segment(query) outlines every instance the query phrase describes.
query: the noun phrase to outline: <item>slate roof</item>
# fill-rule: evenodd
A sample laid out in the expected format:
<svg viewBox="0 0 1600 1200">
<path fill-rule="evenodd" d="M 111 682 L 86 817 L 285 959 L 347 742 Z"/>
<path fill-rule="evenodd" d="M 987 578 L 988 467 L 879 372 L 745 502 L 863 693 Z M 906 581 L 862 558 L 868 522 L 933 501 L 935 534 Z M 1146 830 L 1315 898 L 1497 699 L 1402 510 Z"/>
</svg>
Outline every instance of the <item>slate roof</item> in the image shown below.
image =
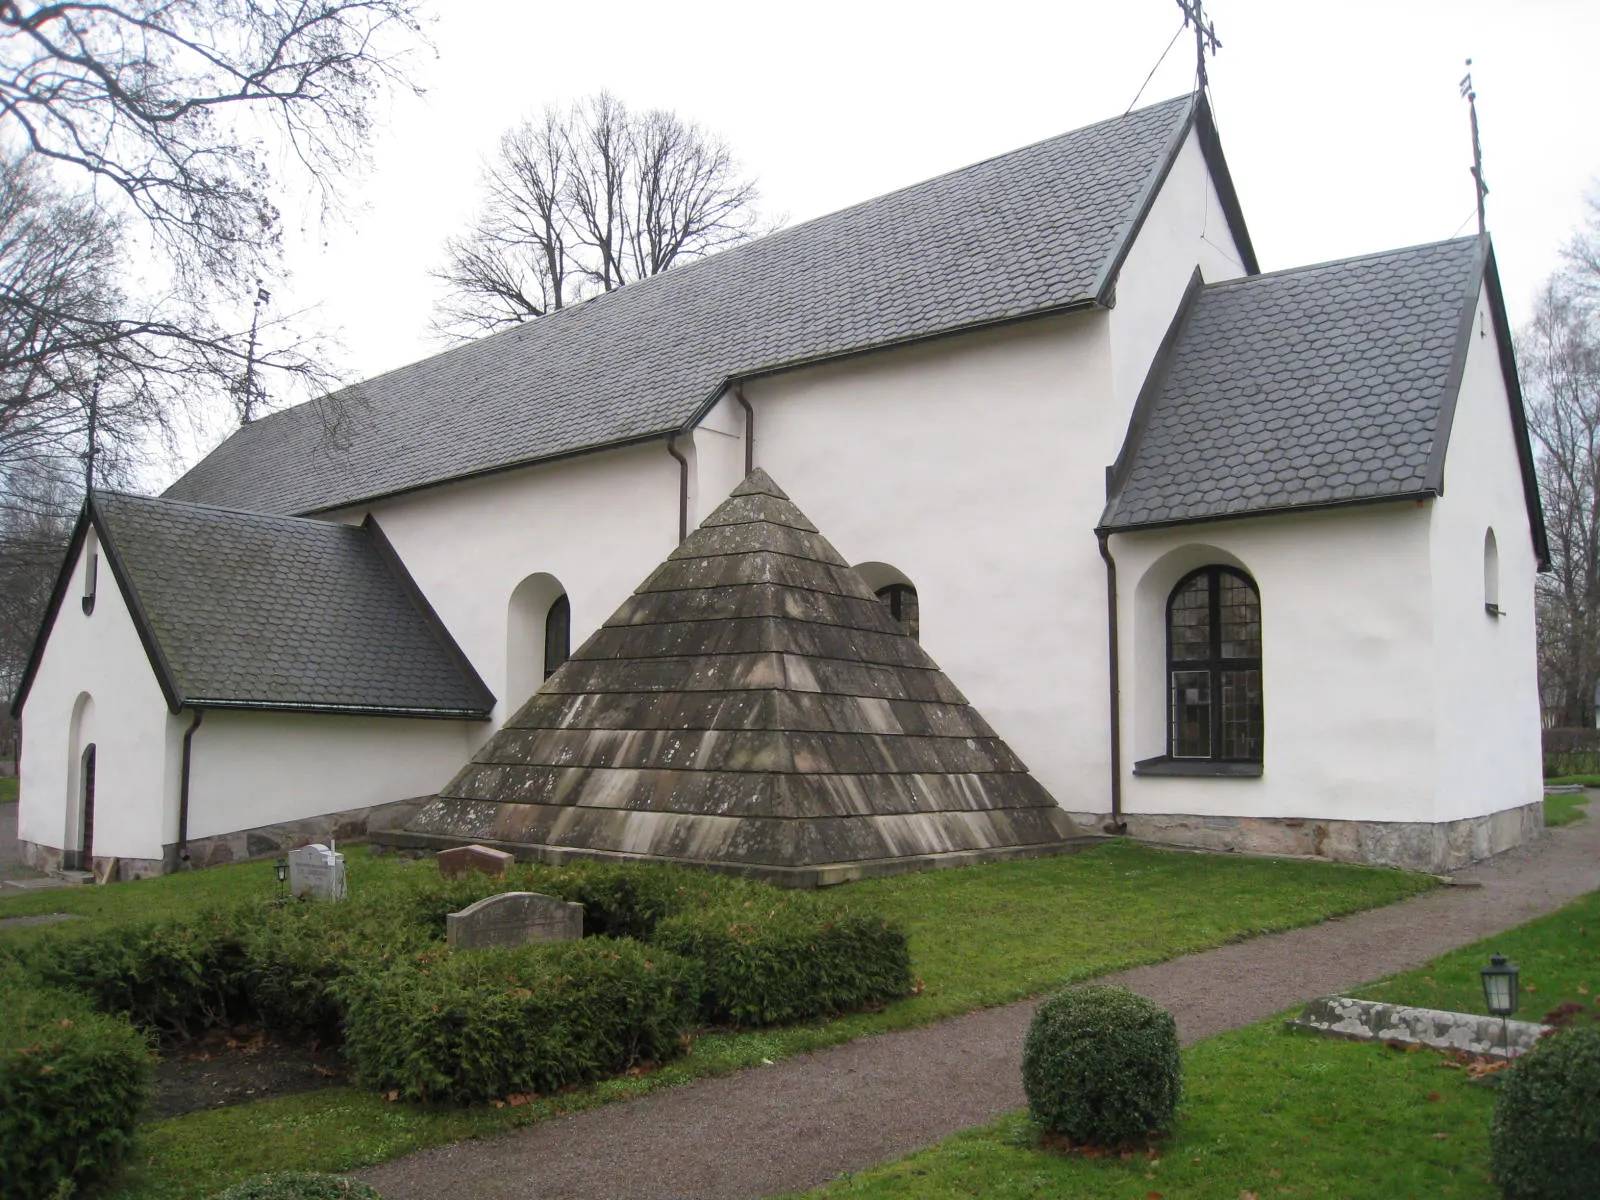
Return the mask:
<svg viewBox="0 0 1600 1200">
<path fill-rule="evenodd" d="M 757 470 L 640 586 L 405 828 L 382 839 L 412 847 L 484 842 L 532 858 L 644 858 L 719 867 L 801 885 L 973 860 L 1057 851 L 1077 833 L 1071 821 L 868 586 L 763 471 Z"/>
<path fill-rule="evenodd" d="M 171 487 L 168 497 L 269 512 L 306 514 L 485 471 L 669 433 L 692 424 L 729 378 L 1109 299 L 1118 267 L 1157 187 L 1190 128 L 1197 125 L 1244 258 L 1254 262 L 1205 104 L 1185 96 L 1071 132 L 785 230 L 386 374 L 324 399 L 264 417 L 242 428 Z"/>
<path fill-rule="evenodd" d="M 172 706 L 360 711 L 383 714 L 487 718 L 494 698 L 385 552 L 377 529 L 254 514 L 97 491 L 88 506 L 105 552 L 126 592 Z"/>
<path fill-rule="evenodd" d="M 1438 493 L 1442 490 L 1444 452 L 1488 253 L 1486 242 L 1467 238 L 1218 283 L 1193 290 L 1140 397 L 1124 449 L 1115 468 L 1101 528 L 1117 530 Z M 1520 397 L 1513 391 L 1515 419 L 1521 428 Z"/>
</svg>

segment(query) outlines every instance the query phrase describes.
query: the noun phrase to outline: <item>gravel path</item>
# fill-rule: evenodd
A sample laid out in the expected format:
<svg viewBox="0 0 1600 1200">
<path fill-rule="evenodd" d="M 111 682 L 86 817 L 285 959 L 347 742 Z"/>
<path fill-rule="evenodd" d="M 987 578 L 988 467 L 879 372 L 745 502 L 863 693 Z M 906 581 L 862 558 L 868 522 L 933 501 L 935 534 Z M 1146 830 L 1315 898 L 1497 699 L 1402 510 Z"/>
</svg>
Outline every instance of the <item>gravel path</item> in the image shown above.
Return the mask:
<svg viewBox="0 0 1600 1200">
<path fill-rule="evenodd" d="M 400 1158 L 359 1174 L 390 1200 L 677 1200 L 743 1200 L 822 1185 L 842 1172 L 862 1170 L 1023 1106 L 1019 1076 L 1021 1043 L 1034 1005 L 1027 1002 L 978 1012 L 906 1032 L 881 1035 L 717 1079 L 706 1079 L 639 1099 L 541 1123 L 493 1140 L 461 1143 Z M 1185 1043 L 1262 1019 L 1304 1000 L 1421 965 L 1441 953 L 1550 911 L 1600 886 L 1600 818 L 1591 817 L 1455 876 L 1480 887 L 1449 887 L 1391 906 L 1300 930 L 1269 936 L 1109 977 L 1157 1000 L 1175 1013 Z"/>
</svg>

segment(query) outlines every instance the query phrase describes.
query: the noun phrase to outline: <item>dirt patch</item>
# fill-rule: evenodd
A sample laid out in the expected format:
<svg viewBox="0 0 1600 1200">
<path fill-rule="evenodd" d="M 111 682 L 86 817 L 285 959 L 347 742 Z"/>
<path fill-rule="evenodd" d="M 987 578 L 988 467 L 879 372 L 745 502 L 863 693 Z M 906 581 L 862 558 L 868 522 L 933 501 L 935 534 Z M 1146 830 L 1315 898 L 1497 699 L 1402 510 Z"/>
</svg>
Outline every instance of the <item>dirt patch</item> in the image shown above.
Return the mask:
<svg viewBox="0 0 1600 1200">
<path fill-rule="evenodd" d="M 156 1087 L 147 1119 L 158 1119 L 277 1096 L 307 1092 L 348 1082 L 348 1066 L 334 1048 L 273 1038 L 258 1031 L 235 1030 L 233 1034 L 217 1031 L 198 1041 L 164 1049 L 156 1073 Z"/>
</svg>

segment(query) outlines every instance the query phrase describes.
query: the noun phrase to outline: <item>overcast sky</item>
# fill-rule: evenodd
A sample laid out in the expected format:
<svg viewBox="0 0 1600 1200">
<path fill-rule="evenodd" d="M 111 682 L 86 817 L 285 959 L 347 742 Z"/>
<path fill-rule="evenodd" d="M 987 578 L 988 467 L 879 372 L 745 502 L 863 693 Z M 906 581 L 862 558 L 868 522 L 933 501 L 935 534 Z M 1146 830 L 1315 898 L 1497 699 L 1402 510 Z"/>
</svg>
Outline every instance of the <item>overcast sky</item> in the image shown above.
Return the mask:
<svg viewBox="0 0 1600 1200">
<path fill-rule="evenodd" d="M 291 254 L 293 276 L 274 298 L 275 309 L 315 305 L 348 349 L 341 367 L 356 379 L 429 355 L 442 346 L 427 331 L 442 243 L 474 210 L 480 161 L 518 117 L 607 87 L 632 106 L 668 108 L 723 135 L 761 185 L 765 209 L 796 222 L 1124 111 L 1182 22 L 1176 0 L 926 3 L 814 0 L 808 5 L 512 2 L 437 2 L 431 32 L 437 51 L 414 64 L 427 96 L 394 100 L 351 220 L 315 233 Z M 1299 0 L 1217 0 L 1209 7 L 1223 45 L 1210 70 L 1221 140 L 1264 271 L 1451 237 L 1474 229 L 1468 111 L 1456 88 L 1471 55 L 1484 145 L 1489 218 L 1513 320 L 1520 325 L 1582 211 L 1582 196 L 1600 175 L 1600 123 L 1595 120 L 1600 4 L 1590 0 L 1349 0 L 1337 5 Z M 1144 89 L 1141 105 L 1189 91 L 1194 73 L 1193 40 L 1185 34 Z"/>
</svg>

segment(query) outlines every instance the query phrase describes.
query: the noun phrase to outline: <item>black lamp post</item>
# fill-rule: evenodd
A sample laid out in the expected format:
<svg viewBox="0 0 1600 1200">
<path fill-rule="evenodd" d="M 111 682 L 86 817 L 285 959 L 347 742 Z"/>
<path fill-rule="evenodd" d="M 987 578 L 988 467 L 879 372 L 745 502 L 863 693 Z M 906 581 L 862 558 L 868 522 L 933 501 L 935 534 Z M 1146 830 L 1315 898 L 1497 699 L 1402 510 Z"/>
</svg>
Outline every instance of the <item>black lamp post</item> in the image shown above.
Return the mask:
<svg viewBox="0 0 1600 1200">
<path fill-rule="evenodd" d="M 275 863 L 275 868 L 276 878 L 281 892 L 285 886 L 288 878 L 289 870 L 289 864 L 286 858 L 280 857 Z"/>
<path fill-rule="evenodd" d="M 1499 953 L 1491 957 L 1490 965 L 1479 970 L 1489 1014 L 1502 1017 L 1503 1053 L 1509 1058 L 1507 1019 L 1518 1010 L 1519 968 Z"/>
</svg>

